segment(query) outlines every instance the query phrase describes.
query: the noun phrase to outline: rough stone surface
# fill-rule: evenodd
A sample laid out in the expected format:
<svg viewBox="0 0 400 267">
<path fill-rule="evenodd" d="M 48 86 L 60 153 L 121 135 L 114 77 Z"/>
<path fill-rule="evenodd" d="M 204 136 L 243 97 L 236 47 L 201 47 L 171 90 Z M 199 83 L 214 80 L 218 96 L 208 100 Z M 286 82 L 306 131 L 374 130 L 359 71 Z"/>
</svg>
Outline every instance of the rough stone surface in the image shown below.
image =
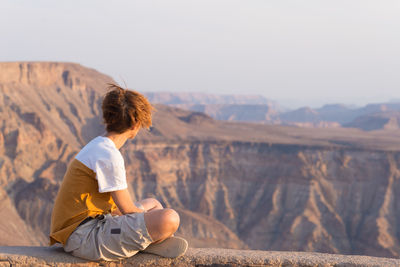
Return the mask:
<svg viewBox="0 0 400 267">
<path fill-rule="evenodd" d="M 61 247 L 0 247 L 0 267 L 5 266 L 139 266 L 194 266 L 198 267 L 205 266 L 267 266 L 364 266 L 400 266 L 400 259 L 383 258 L 364 256 L 342 255 L 301 252 L 286 252 L 224 249 L 196 248 L 190 248 L 184 256 L 174 259 L 170 259 L 144 253 L 140 253 L 129 259 L 117 262 L 89 262 L 72 256 L 64 252 Z"/>
</svg>

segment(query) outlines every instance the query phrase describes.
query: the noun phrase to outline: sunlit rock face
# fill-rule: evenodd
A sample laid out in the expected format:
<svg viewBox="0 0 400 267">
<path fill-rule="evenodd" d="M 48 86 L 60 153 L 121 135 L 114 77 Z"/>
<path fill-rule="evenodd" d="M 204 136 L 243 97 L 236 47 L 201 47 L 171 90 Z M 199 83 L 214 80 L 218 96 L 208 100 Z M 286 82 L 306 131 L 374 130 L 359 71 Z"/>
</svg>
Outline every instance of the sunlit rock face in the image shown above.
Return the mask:
<svg viewBox="0 0 400 267">
<path fill-rule="evenodd" d="M 181 225 L 178 234 L 187 238 L 193 247 L 246 248 L 269 250 L 295 250 L 396 257 L 400 255 L 400 207 L 399 203 L 400 191 L 399 177 L 400 153 L 399 134 L 394 131 L 380 133 L 341 128 L 329 129 L 316 129 L 223 122 L 214 120 L 203 114 L 157 105 L 154 117 L 154 127 L 149 131 L 142 131 L 136 140 L 128 142 L 121 150 L 124 155 L 130 191 L 134 199 L 156 197 L 166 206 L 176 208 L 181 216 Z M 94 70 L 70 63 L 19 63 L 0 63 L 0 192 L 2 211 L 10 219 L 0 221 L 0 245 L 23 245 L 46 244 L 52 205 L 67 165 L 82 146 L 92 138 L 103 133 L 100 108 L 102 97 L 111 78 Z M 18 239 L 12 236 L 10 229 L 20 229 Z"/>
<path fill-rule="evenodd" d="M 215 218 L 231 229 L 252 249 L 314 251 L 348 254 L 362 254 L 388 256 L 398 256 L 400 251 L 398 230 L 400 209 L 398 205 L 400 184 L 399 175 L 400 153 L 343 149 L 315 148 L 306 148 L 293 145 L 277 145 L 215 142 L 211 143 L 204 142 L 195 144 L 166 144 L 136 145 L 134 152 L 123 151 L 130 163 L 128 170 L 133 191 L 139 197 L 151 196 L 155 191 L 158 198 L 169 205 L 186 208 Z"/>
</svg>

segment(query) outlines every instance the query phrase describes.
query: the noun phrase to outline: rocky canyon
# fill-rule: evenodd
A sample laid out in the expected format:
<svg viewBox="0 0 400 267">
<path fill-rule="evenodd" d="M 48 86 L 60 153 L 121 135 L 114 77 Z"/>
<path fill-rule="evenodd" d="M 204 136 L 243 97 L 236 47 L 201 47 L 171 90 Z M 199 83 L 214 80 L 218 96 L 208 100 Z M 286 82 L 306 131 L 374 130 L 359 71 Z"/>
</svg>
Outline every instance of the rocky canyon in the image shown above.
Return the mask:
<svg viewBox="0 0 400 267">
<path fill-rule="evenodd" d="M 177 234 L 186 237 L 192 247 L 210 247 L 273 250 L 308 251 L 392 257 L 400 256 L 400 134 L 398 130 L 363 131 L 355 128 L 311 128 L 218 121 L 202 113 L 157 104 L 151 131 L 142 131 L 136 139 L 123 147 L 121 151 L 125 159 L 129 188 L 134 200 L 154 196 L 166 206 L 177 209 L 181 217 L 181 226 Z M 0 64 L 0 210 L 3 219 L 0 223 L 0 245 L 46 245 L 53 202 L 68 164 L 81 147 L 92 138 L 103 133 L 100 105 L 108 83 L 114 81 L 108 76 L 77 64 L 48 62 L 9 62 Z"/>
</svg>

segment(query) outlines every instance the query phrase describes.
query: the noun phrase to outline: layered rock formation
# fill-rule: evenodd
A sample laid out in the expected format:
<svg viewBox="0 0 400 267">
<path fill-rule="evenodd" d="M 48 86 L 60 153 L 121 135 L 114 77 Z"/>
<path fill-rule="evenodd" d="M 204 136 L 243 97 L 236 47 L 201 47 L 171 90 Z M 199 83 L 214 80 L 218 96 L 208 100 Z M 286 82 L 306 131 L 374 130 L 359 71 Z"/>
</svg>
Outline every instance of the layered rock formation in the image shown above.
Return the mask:
<svg viewBox="0 0 400 267">
<path fill-rule="evenodd" d="M 350 127 L 359 128 L 368 131 L 378 130 L 382 129 L 391 130 L 399 130 L 400 115 L 400 111 L 389 111 L 387 112 L 380 112 L 367 115 L 361 116 L 357 118 L 352 122 L 345 125 L 346 127 Z"/>
<path fill-rule="evenodd" d="M 396 257 L 400 255 L 400 208 L 398 204 L 400 193 L 400 148 L 398 131 L 368 133 L 354 129 L 310 129 L 291 127 L 219 122 L 203 114 L 157 105 L 154 120 L 154 126 L 150 132 L 143 131 L 134 142 L 124 146 L 122 150 L 127 168 L 129 188 L 134 198 L 156 197 L 167 206 L 177 208 L 183 218 L 179 234 L 188 238 L 192 246 L 212 247 L 247 248 L 270 250 L 294 250 Z M 67 165 L 77 151 L 91 138 L 102 133 L 99 105 L 107 83 L 112 81 L 109 77 L 75 64 L 47 63 L 1 63 L 0 68 L 1 111 L 0 152 L 0 181 L 6 205 L 18 228 L 25 229 L 19 241 L 29 246 L 33 241 L 28 236 L 36 235 L 41 244 L 45 243 L 53 200 Z M 0 227 L 0 239 L 3 245 L 12 240 L 3 238 L 7 226 Z"/>
<path fill-rule="evenodd" d="M 368 131 L 385 129 L 396 130 L 399 128 L 399 122 L 400 103 L 393 103 L 369 104 L 364 107 L 358 108 L 350 107 L 340 104 L 329 104 L 317 109 L 306 107 L 299 108 L 295 110 L 285 110 L 276 103 L 261 96 L 252 96 L 242 95 L 238 96 L 228 95 L 216 95 L 196 93 L 181 93 L 153 92 L 151 93 L 146 93 L 150 100 L 158 103 L 189 110 L 204 113 L 215 119 L 220 120 L 250 122 L 279 125 L 291 125 L 300 127 L 319 128 L 353 127 Z"/>
<path fill-rule="evenodd" d="M 53 202 L 68 164 L 81 147 L 92 138 L 105 132 L 101 124 L 100 111 L 101 97 L 106 91 L 107 83 L 113 82 L 111 78 L 95 71 L 75 64 L 65 63 L 42 63 L 27 62 L 23 63 L 0 63 L 0 101 L 1 105 L 0 122 L 0 189 L 6 191 L 2 196 L 3 213 L 9 214 L 11 220 L 0 224 L 0 245 L 19 245 L 46 244 L 50 226 L 50 218 Z M 193 246 L 204 246 L 208 244 L 220 247 L 248 248 L 234 233 L 221 223 L 210 217 L 199 220 L 201 215 L 182 209 L 182 222 L 189 221 L 181 231 L 187 234 Z M 19 228 L 18 238 L 8 230 Z M 196 120 L 196 116 L 188 116 L 188 121 Z"/>
</svg>

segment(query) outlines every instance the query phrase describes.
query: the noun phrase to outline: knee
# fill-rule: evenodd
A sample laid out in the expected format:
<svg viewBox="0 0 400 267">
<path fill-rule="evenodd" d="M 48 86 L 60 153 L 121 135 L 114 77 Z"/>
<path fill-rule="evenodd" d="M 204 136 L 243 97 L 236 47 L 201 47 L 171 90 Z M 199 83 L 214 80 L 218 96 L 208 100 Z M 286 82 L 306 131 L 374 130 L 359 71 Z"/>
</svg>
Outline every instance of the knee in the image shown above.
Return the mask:
<svg viewBox="0 0 400 267">
<path fill-rule="evenodd" d="M 152 198 L 153 201 L 156 209 L 163 209 L 163 207 L 161 203 L 156 199 Z"/>
<path fill-rule="evenodd" d="M 162 220 L 163 225 L 167 226 L 168 229 L 171 233 L 172 234 L 176 232 L 178 228 L 180 223 L 180 219 L 179 215 L 176 211 L 172 209 L 166 208 L 167 209 L 163 209 L 163 215 L 161 220 Z"/>
<path fill-rule="evenodd" d="M 162 205 L 157 199 L 153 198 L 148 198 L 144 200 L 144 201 L 148 203 L 153 207 L 150 209 L 163 209 L 163 206 Z"/>
<path fill-rule="evenodd" d="M 178 228 L 180 223 L 180 219 L 178 214 L 174 209 L 165 208 L 167 209 L 162 209 L 151 211 L 147 213 L 144 213 L 144 217 L 146 225 L 150 235 L 155 242 L 159 240 L 164 239 L 172 235 L 176 232 Z"/>
</svg>

